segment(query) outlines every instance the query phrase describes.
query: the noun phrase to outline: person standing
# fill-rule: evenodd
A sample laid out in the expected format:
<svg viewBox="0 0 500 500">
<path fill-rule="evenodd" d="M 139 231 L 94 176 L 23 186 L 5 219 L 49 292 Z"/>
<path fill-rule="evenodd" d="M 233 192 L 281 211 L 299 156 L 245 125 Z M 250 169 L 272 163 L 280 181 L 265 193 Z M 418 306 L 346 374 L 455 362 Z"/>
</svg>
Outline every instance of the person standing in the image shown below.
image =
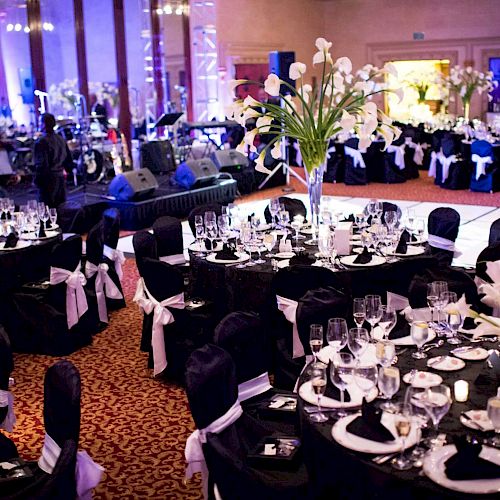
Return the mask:
<svg viewBox="0 0 500 500">
<path fill-rule="evenodd" d="M 66 167 L 70 171 L 73 167 L 73 160 L 70 152 L 65 140 L 58 134 L 54 132 L 56 121 L 54 115 L 46 113 L 41 116 L 41 131 L 43 135 L 35 144 L 34 152 L 35 174 L 35 183 L 39 189 L 39 200 L 50 207 L 55 208 L 66 201 L 66 197 L 65 178 L 64 173 Z"/>
</svg>

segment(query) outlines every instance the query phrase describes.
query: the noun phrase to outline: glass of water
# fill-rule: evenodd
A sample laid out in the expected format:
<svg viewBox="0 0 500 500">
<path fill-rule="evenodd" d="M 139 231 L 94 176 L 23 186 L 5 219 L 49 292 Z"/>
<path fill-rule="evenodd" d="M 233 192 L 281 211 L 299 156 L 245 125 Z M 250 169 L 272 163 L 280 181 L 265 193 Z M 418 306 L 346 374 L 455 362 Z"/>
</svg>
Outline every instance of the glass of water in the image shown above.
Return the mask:
<svg viewBox="0 0 500 500">
<path fill-rule="evenodd" d="M 411 337 L 414 343 L 417 347 L 417 351 L 411 355 L 415 359 L 423 359 L 427 357 L 427 354 L 423 350 L 423 346 L 427 341 L 429 337 L 429 332 L 427 323 L 422 321 L 414 321 L 411 325 Z"/>
<path fill-rule="evenodd" d="M 487 405 L 487 413 L 488 417 L 492 423 L 495 431 L 495 436 L 488 440 L 488 444 L 492 445 L 496 447 L 500 447 L 500 398 L 497 393 L 497 396 L 489 399 Z"/>
</svg>

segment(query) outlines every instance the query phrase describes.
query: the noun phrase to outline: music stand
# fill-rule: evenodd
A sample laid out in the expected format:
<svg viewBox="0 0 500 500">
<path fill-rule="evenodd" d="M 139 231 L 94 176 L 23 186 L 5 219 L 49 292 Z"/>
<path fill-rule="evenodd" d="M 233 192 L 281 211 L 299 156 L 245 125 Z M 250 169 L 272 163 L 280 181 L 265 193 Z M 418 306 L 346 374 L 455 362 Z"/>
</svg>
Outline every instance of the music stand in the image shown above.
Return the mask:
<svg viewBox="0 0 500 500">
<path fill-rule="evenodd" d="M 177 112 L 173 113 L 166 113 L 161 116 L 155 124 L 154 127 L 155 128 L 167 126 L 173 126 L 183 114 L 182 112 Z"/>
</svg>

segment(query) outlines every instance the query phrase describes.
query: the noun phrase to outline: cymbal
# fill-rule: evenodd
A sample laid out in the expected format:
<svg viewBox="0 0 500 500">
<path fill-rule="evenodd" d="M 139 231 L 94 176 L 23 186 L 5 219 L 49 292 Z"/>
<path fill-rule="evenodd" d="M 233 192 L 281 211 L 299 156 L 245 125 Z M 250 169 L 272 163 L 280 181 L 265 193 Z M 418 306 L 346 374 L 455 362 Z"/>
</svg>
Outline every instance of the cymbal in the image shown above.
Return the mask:
<svg viewBox="0 0 500 500">
<path fill-rule="evenodd" d="M 97 115 L 91 114 L 93 115 L 87 115 L 82 118 L 84 119 L 94 119 L 105 118 L 105 115 Z"/>
</svg>

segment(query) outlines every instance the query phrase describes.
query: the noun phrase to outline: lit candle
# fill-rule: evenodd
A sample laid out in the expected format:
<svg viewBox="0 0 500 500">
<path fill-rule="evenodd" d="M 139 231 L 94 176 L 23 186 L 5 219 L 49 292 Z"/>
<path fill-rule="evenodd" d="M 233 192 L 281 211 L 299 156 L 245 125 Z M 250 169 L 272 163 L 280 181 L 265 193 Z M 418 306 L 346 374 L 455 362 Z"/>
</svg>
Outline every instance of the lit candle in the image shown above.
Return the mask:
<svg viewBox="0 0 500 500">
<path fill-rule="evenodd" d="M 454 390 L 455 400 L 458 402 L 466 402 L 468 398 L 469 390 L 469 385 L 467 381 L 463 380 L 459 380 L 454 383 Z"/>
</svg>

